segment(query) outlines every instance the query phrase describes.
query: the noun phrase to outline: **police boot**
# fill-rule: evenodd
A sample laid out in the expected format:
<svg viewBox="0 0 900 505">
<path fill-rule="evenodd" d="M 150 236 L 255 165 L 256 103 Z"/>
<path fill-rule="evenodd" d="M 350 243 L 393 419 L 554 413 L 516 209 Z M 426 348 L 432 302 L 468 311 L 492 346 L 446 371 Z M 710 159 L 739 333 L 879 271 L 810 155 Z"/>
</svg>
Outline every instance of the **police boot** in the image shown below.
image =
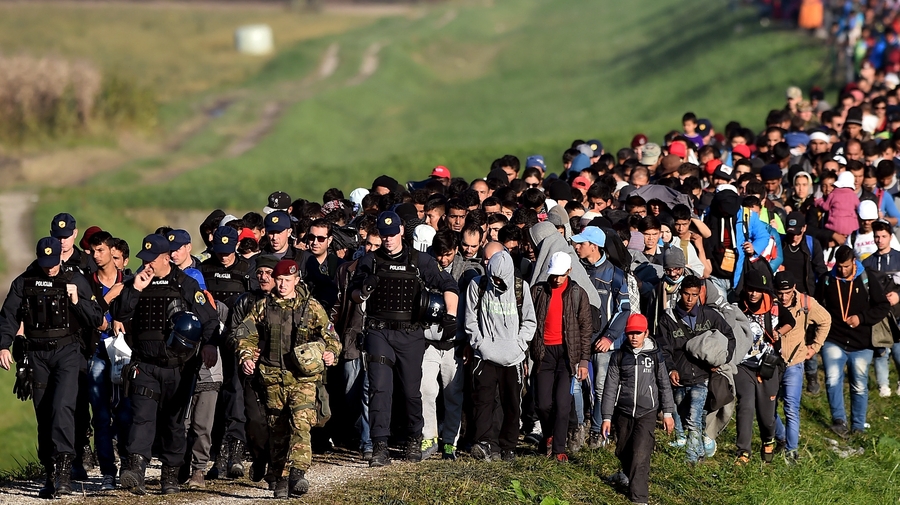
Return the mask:
<svg viewBox="0 0 900 505">
<path fill-rule="evenodd" d="M 230 457 L 230 461 L 228 467 L 228 477 L 234 479 L 242 478 L 244 475 L 244 465 L 242 460 L 245 448 L 244 442 L 237 440 L 233 440 L 230 445 L 229 449 Z"/>
<path fill-rule="evenodd" d="M 46 499 L 53 499 L 56 493 L 54 465 L 45 466 L 44 469 L 46 479 L 44 487 L 39 492 L 39 498 Z"/>
<path fill-rule="evenodd" d="M 412 437 L 408 440 L 405 453 L 407 461 L 412 462 L 420 462 L 422 459 L 422 453 L 421 449 L 423 438 L 421 434 L 417 436 Z"/>
<path fill-rule="evenodd" d="M 283 477 L 279 477 L 275 482 L 274 489 L 274 498 L 279 499 L 284 499 L 288 498 L 289 492 L 289 485 L 288 480 Z"/>
<path fill-rule="evenodd" d="M 120 480 L 120 484 L 123 489 L 130 490 L 135 494 L 142 495 L 146 492 L 144 485 L 144 477 L 147 461 L 144 457 L 139 454 L 131 454 L 128 459 L 128 469 L 123 471 Z"/>
<path fill-rule="evenodd" d="M 373 456 L 369 463 L 369 467 L 378 467 L 390 465 L 391 461 L 387 442 L 382 441 L 374 442 L 373 449 Z"/>
<path fill-rule="evenodd" d="M 56 495 L 60 496 L 72 494 L 71 479 L 72 464 L 74 457 L 72 454 L 63 453 L 58 455 L 56 461 Z"/>
<path fill-rule="evenodd" d="M 178 467 L 163 465 L 161 472 L 161 492 L 165 495 L 178 493 L 180 490 L 177 478 L 180 467 Z"/>
<path fill-rule="evenodd" d="M 291 496 L 300 496 L 307 493 L 309 489 L 309 482 L 305 477 L 305 472 L 302 470 L 292 468 L 290 471 L 289 484 L 289 491 Z"/>
<path fill-rule="evenodd" d="M 224 438 L 220 447 L 219 448 L 214 464 L 207 474 L 206 478 L 209 480 L 215 480 L 219 478 L 225 478 L 227 475 L 228 460 L 229 456 L 228 451 L 230 443 L 230 438 Z"/>
</svg>

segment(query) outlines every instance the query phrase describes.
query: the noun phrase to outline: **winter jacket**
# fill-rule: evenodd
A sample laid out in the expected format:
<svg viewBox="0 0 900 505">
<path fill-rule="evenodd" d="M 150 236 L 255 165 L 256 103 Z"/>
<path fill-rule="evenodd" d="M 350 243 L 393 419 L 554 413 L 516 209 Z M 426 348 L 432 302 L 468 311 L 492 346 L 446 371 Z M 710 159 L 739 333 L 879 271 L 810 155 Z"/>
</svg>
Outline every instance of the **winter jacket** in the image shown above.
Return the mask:
<svg viewBox="0 0 900 505">
<path fill-rule="evenodd" d="M 349 291 L 349 284 L 355 272 L 357 265 L 357 260 L 340 264 L 335 275 L 335 283 L 337 287 L 337 295 L 336 300 L 329 312 L 329 317 L 335 326 L 335 330 L 341 339 L 343 353 L 341 357 L 346 360 L 352 360 L 360 358 L 360 337 L 363 331 L 364 319 L 364 304 L 357 304 L 352 302 Z"/>
<path fill-rule="evenodd" d="M 809 295 L 799 293 L 795 290 L 794 303 L 789 307 L 783 307 L 793 315 L 796 322 L 793 328 L 782 335 L 781 344 L 781 350 L 782 356 L 789 366 L 804 362 L 806 358 L 806 348 L 807 342 L 818 352 L 824 343 L 830 331 L 832 323 L 832 317 L 819 302 Z"/>
<path fill-rule="evenodd" d="M 848 235 L 859 228 L 859 224 L 857 210 L 860 200 L 853 189 L 847 188 L 836 188 L 821 202 L 816 202 L 819 208 L 828 213 L 825 228 L 843 235 Z"/>
<path fill-rule="evenodd" d="M 690 313 L 686 313 L 680 306 L 676 305 L 674 309 L 665 312 L 660 316 L 658 337 L 668 371 L 677 370 L 682 385 L 689 386 L 702 383 L 709 378 L 710 366 L 684 350 L 688 342 L 708 330 L 715 329 L 721 332 L 728 339 L 726 357 L 726 362 L 731 360 L 735 347 L 735 339 L 732 329 L 726 323 L 722 316 L 712 308 L 698 303 Z M 674 315 L 678 320 L 673 319 Z"/>
<path fill-rule="evenodd" d="M 793 276 L 802 284 L 801 291 L 810 294 L 814 293 L 816 280 L 827 271 L 821 246 L 818 242 L 807 235 L 804 235 L 796 252 L 793 252 L 789 236 L 783 235 L 781 244 L 785 256 L 793 254 L 800 254 L 803 260 L 804 268 L 804 272 L 792 272 Z"/>
<path fill-rule="evenodd" d="M 501 251 L 493 256 L 487 265 L 486 274 L 490 279 L 482 293 L 480 284 L 481 276 L 472 280 L 467 288 L 464 324 L 468 340 L 476 356 L 500 366 L 511 366 L 519 364 L 524 360 L 529 341 L 534 337 L 536 324 L 534 306 L 527 290 L 527 284 L 523 284 L 523 296 L 520 319 L 514 288 L 515 281 L 512 258 L 507 251 Z M 499 286 L 493 281 L 494 276 L 500 278 L 506 286 Z"/>
<path fill-rule="evenodd" d="M 633 418 L 639 418 L 662 410 L 666 417 L 671 417 L 674 410 L 674 402 L 668 372 L 661 353 L 656 346 L 652 338 L 647 337 L 641 349 L 637 350 L 627 345 L 613 353 L 610 360 L 601 403 L 601 413 L 604 421 L 611 420 L 614 412 Z"/>
<path fill-rule="evenodd" d="M 878 282 L 868 282 L 868 274 L 863 278 L 864 268 L 861 262 L 856 261 L 854 274 L 851 280 L 837 278 L 837 266 L 822 277 L 819 282 L 816 297 L 832 316 L 832 328 L 826 340 L 850 352 L 872 348 L 871 335 L 873 326 L 881 321 L 888 315 L 890 308 L 883 289 Z M 842 311 L 846 311 L 847 316 L 858 316 L 861 324 L 853 329 L 845 322 Z"/>
<path fill-rule="evenodd" d="M 576 283 L 570 279 L 562 295 L 563 311 L 563 341 L 566 347 L 569 364 L 570 374 L 575 375 L 573 363 L 581 367 L 586 367 L 591 354 L 593 327 L 591 308 L 586 292 Z M 543 339 L 544 327 L 549 307 L 551 295 L 551 288 L 547 282 L 541 282 L 531 289 L 537 321 L 535 338 L 531 339 L 530 352 L 531 359 L 535 364 L 536 372 L 543 360 L 545 348 Z"/>
<path fill-rule="evenodd" d="M 600 297 L 601 303 L 599 310 L 595 311 L 595 331 L 591 340 L 593 341 L 603 337 L 612 343 L 612 348 L 620 348 L 624 339 L 624 328 L 631 311 L 628 286 L 624 271 L 614 266 L 604 253 L 596 264 L 588 264 L 581 260 L 594 288 Z"/>
</svg>

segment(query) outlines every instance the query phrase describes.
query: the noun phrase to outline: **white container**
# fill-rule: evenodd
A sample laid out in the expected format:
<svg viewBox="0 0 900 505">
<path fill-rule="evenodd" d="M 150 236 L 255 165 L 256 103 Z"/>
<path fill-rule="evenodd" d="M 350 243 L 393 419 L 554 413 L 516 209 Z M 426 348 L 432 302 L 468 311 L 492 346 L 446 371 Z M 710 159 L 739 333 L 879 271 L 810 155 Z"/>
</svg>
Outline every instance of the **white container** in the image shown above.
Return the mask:
<svg viewBox="0 0 900 505">
<path fill-rule="evenodd" d="M 235 32 L 235 45 L 236 49 L 239 53 L 255 55 L 263 55 L 271 53 L 273 49 L 273 34 L 272 30 L 268 25 L 262 24 L 248 25 L 239 27 Z"/>
</svg>

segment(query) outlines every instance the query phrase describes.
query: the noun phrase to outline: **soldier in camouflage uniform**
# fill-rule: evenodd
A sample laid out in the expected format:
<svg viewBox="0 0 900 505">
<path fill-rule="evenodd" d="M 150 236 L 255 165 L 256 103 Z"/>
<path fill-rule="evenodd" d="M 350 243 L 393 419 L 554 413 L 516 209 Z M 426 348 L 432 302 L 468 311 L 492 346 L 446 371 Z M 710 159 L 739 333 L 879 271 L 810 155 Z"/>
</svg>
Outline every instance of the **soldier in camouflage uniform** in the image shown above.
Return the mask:
<svg viewBox="0 0 900 505">
<path fill-rule="evenodd" d="M 324 424 L 327 409 L 321 407 L 327 401 L 322 383 L 325 366 L 332 366 L 341 350 L 341 344 L 325 311 L 300 281 L 296 262 L 292 260 L 281 260 L 272 271 L 276 286 L 271 294 L 257 302 L 247 317 L 236 331 L 238 359 L 245 374 L 249 375 L 257 371 L 266 389 L 266 403 L 270 433 L 271 464 L 269 473 L 276 478 L 275 498 L 302 495 L 308 491 L 309 483 L 304 475 L 312 462 L 310 431 L 313 426 Z"/>
</svg>

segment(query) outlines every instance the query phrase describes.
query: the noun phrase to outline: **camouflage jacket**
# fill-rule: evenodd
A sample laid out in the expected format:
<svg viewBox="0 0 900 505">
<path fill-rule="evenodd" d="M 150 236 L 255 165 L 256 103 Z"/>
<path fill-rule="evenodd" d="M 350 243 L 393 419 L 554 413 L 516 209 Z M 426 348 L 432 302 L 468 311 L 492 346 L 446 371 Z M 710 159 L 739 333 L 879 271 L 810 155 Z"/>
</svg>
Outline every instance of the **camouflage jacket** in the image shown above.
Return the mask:
<svg viewBox="0 0 900 505">
<path fill-rule="evenodd" d="M 331 351 L 336 357 L 340 354 L 342 346 L 333 326 L 321 304 L 313 298 L 305 287 L 298 285 L 296 298 L 284 299 L 271 295 L 257 301 L 243 322 L 236 328 L 234 336 L 238 342 L 236 352 L 240 363 L 253 357 L 259 351 L 258 364 L 267 369 L 279 369 L 296 372 L 296 366 L 292 357 L 294 348 L 309 342 L 319 341 L 325 345 L 325 351 Z"/>
</svg>

